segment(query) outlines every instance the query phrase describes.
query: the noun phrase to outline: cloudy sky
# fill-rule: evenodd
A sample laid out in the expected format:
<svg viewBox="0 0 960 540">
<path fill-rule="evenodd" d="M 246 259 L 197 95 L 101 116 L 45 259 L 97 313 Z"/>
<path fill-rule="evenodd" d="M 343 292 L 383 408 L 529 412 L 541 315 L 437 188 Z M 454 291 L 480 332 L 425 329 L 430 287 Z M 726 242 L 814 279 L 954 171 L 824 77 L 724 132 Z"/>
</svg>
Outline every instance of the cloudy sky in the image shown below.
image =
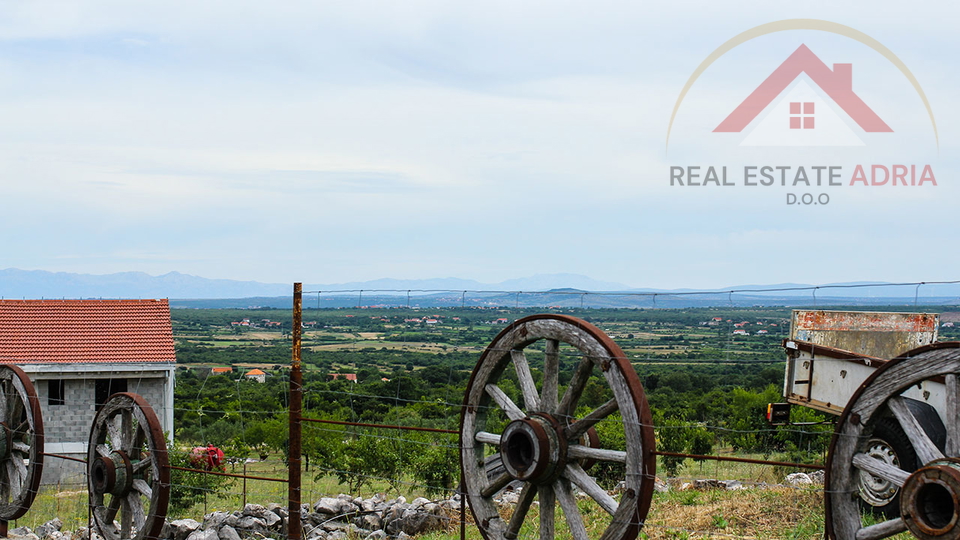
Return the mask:
<svg viewBox="0 0 960 540">
<path fill-rule="evenodd" d="M 159 274 L 176 271 L 208 277 L 280 282 L 332 283 L 380 278 L 461 277 L 493 282 L 540 273 L 577 273 L 638 287 L 719 287 L 746 283 L 957 280 L 960 250 L 956 249 L 960 126 L 958 4 L 946 1 L 917 4 L 905 13 L 902 2 L 473 2 L 141 2 L 88 0 L 83 2 L 5 2 L 0 7 L 0 167 L 5 205 L 0 213 L 0 267 L 102 274 L 130 270 Z M 893 129 L 893 133 L 866 133 L 804 74 L 797 80 L 815 89 L 833 114 L 852 128 L 862 147 L 759 147 L 740 144 L 770 108 L 742 133 L 713 133 L 713 129 L 803 43 L 827 65 L 853 63 L 853 91 Z M 723 43 L 754 26 L 785 19 L 820 19 L 853 27 L 892 51 L 916 78 L 934 113 L 936 133 L 920 95 L 902 71 L 875 49 L 855 39 L 822 31 L 794 30 L 758 37 L 731 50 L 704 70 L 680 104 L 667 147 L 667 130 L 681 91 L 699 64 Z M 743 166 L 842 166 L 842 186 L 743 186 Z M 937 186 L 849 186 L 856 165 L 931 165 Z M 670 166 L 726 166 L 732 186 L 670 186 Z M 787 205 L 787 198 L 827 193 L 829 204 Z"/>
</svg>

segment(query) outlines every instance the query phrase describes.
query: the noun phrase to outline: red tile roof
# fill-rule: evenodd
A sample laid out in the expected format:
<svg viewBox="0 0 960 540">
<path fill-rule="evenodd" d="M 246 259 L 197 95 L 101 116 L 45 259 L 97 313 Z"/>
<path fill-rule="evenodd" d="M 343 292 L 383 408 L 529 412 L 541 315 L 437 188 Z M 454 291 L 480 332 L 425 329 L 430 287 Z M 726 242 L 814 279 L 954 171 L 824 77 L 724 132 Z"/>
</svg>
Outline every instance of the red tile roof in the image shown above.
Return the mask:
<svg viewBox="0 0 960 540">
<path fill-rule="evenodd" d="M 0 300 L 0 363 L 171 363 L 176 362 L 168 301 L 164 300 Z"/>
</svg>

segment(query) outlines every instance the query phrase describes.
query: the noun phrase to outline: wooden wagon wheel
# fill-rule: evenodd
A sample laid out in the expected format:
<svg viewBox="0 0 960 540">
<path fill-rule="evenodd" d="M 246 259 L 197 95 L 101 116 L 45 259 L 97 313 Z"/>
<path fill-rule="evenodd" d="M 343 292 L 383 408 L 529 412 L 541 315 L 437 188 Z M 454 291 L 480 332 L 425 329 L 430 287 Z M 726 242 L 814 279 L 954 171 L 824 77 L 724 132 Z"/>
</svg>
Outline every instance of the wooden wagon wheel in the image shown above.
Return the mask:
<svg viewBox="0 0 960 540">
<path fill-rule="evenodd" d="M 875 371 L 854 394 L 840 418 L 832 440 L 828 457 L 825 494 L 826 530 L 829 538 L 866 540 L 884 538 L 909 530 L 915 537 L 926 539 L 960 539 L 960 407 L 958 379 L 960 372 L 960 342 L 948 342 L 919 348 L 887 363 Z M 900 517 L 865 526 L 858 503 L 858 493 L 863 487 L 862 476 L 868 476 L 900 489 Z M 874 432 L 879 424 L 895 422 L 906 436 L 919 467 L 916 471 L 907 470 L 896 461 L 876 455 Z M 936 444 L 908 403 L 913 398 L 933 401 L 946 430 L 945 442 Z"/>
<path fill-rule="evenodd" d="M 91 429 L 88 452 L 88 480 L 91 512 L 95 526 L 107 540 L 131 540 L 154 539 L 159 536 L 165 520 L 169 497 L 170 481 L 166 444 L 160 423 L 150 405 L 139 395 L 132 393 L 118 393 L 110 397 L 97 414 Z"/>
<path fill-rule="evenodd" d="M 585 540 L 591 536 L 609 540 L 629 540 L 636 537 L 649 509 L 655 477 L 654 435 L 649 408 L 638 376 L 620 348 L 598 328 L 582 320 L 562 315 L 536 315 L 517 320 L 499 334 L 485 350 L 474 369 L 466 391 L 461 417 L 460 437 L 463 484 L 470 507 L 485 540 L 509 540 L 517 537 L 536 496 L 539 500 L 539 539 L 549 540 L 555 537 L 554 508 L 559 505 L 573 540 Z M 592 460 L 611 462 L 622 469 L 620 499 L 610 495 L 583 468 Z M 596 373 L 612 398 L 585 414 L 577 415 L 578 405 L 591 377 Z M 603 521 L 599 533 L 588 536 L 579 508 L 576 487 L 603 509 L 590 522 Z M 510 483 L 522 482 L 521 494 L 509 520 L 501 518 L 494 496 Z M 627 451 L 599 448 L 589 430 L 601 422 L 625 440 Z M 564 391 L 560 393 L 560 360 L 575 355 L 577 366 Z M 541 369 L 542 382 L 538 387 L 531 366 Z M 487 470 L 491 463 L 502 466 L 504 471 Z"/>
<path fill-rule="evenodd" d="M 39 402 L 33 385 L 27 375 L 18 367 L 11 365 L 0 366 L 0 390 L 2 397 L 0 404 L 0 520 L 7 521 L 21 517 L 28 511 L 38 491 L 42 473 L 43 453 L 43 426 Z"/>
</svg>

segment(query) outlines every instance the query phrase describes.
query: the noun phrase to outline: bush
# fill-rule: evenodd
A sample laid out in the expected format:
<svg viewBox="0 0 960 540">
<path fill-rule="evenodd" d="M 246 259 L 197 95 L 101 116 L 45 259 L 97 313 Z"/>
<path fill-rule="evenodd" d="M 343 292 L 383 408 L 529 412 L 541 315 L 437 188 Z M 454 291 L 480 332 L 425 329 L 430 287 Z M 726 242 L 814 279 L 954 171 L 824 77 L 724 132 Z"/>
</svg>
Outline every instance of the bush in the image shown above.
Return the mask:
<svg viewBox="0 0 960 540">
<path fill-rule="evenodd" d="M 233 479 L 229 477 L 208 474 L 203 471 L 185 471 L 171 468 L 171 481 L 169 505 L 169 512 L 174 515 L 178 515 L 204 500 L 205 496 L 216 494 L 221 492 L 232 484 Z M 169 464 L 176 467 L 191 468 L 195 467 L 190 461 L 190 453 L 171 449 L 168 453 Z"/>
</svg>

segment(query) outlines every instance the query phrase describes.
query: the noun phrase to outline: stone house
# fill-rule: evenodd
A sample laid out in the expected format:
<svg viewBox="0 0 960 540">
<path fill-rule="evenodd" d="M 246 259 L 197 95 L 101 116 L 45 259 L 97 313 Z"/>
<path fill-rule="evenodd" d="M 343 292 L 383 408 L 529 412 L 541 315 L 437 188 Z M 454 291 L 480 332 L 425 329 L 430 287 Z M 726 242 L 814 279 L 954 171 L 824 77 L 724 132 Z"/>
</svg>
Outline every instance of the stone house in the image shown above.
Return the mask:
<svg viewBox="0 0 960 540">
<path fill-rule="evenodd" d="M 25 371 L 33 383 L 39 399 L 44 428 L 46 453 L 85 459 L 90 431 L 96 413 L 113 393 L 127 391 L 137 393 L 144 397 L 154 409 L 165 433 L 173 434 L 173 401 L 175 357 L 169 306 L 165 300 L 0 300 L 0 363 L 15 364 Z M 85 472 L 81 463 L 48 456 L 44 458 L 43 483 L 83 480 Z"/>
</svg>

